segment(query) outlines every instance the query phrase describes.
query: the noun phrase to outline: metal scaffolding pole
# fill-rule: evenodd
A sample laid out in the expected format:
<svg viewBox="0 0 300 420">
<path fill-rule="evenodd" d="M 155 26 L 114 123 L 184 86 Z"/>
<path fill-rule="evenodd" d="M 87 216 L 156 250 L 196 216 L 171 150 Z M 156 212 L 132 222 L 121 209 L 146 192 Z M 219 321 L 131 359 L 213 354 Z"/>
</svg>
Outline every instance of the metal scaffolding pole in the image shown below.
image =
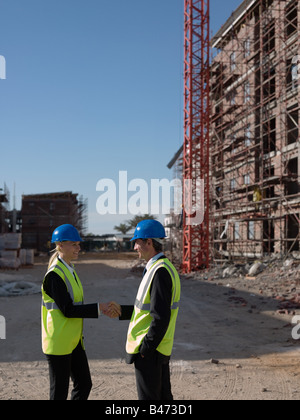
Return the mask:
<svg viewBox="0 0 300 420">
<path fill-rule="evenodd" d="M 184 140 L 183 163 L 183 204 L 183 258 L 182 267 L 185 272 L 190 272 L 209 267 L 209 245 L 210 241 L 209 220 L 209 138 L 210 116 L 210 45 L 209 0 L 185 0 L 184 23 Z"/>
</svg>

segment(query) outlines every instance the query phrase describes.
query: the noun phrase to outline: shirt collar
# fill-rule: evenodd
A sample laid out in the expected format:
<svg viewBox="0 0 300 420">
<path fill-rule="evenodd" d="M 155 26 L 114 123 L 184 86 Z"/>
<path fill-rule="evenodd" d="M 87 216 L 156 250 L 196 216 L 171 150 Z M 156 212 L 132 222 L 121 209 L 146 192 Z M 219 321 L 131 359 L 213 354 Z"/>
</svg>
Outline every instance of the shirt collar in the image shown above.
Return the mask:
<svg viewBox="0 0 300 420">
<path fill-rule="evenodd" d="M 75 267 L 71 266 L 64 261 L 63 258 L 59 257 L 57 258 L 66 266 L 73 276 L 74 274 L 74 268 Z"/>
<path fill-rule="evenodd" d="M 150 270 L 148 269 L 159 259 L 163 256 L 164 256 L 164 253 L 162 252 L 156 255 L 150 260 L 148 262 L 146 266 L 146 270 Z"/>
</svg>

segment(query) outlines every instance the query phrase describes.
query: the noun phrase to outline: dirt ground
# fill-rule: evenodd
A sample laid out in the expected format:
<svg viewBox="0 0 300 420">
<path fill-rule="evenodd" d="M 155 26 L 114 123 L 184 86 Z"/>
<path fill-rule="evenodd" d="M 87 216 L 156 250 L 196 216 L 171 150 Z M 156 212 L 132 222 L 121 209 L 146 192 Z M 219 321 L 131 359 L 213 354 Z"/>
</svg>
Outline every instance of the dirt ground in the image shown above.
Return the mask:
<svg viewBox="0 0 300 420">
<path fill-rule="evenodd" d="M 299 342 L 292 339 L 292 315 L 277 314 L 278 301 L 258 290 L 256 282 L 246 279 L 201 280 L 182 276 L 182 297 L 172 360 L 172 387 L 175 400 L 300 400 L 300 385 Z M 0 340 L 0 400 L 47 400 L 49 395 L 48 370 L 45 358 L 41 351 L 40 334 L 40 312 L 41 294 L 0 298 L 0 314 L 6 318 L 6 340 Z M 124 363 L 124 348 L 128 323 L 102 317 L 97 320 L 85 320 L 85 341 L 93 382 L 93 388 L 90 396 L 92 400 L 137 400 L 133 367 Z M 136 255 L 132 254 L 89 254 L 81 256 L 76 266 L 84 287 L 86 303 L 103 302 L 114 300 L 122 304 L 133 304 L 140 281 L 140 274 L 130 272 Z M 26 280 L 40 285 L 46 269 L 47 258 L 39 258 L 34 267 L 18 270 L 17 276 L 23 275 Z M 7 272 L 13 282 L 14 272 Z"/>
</svg>

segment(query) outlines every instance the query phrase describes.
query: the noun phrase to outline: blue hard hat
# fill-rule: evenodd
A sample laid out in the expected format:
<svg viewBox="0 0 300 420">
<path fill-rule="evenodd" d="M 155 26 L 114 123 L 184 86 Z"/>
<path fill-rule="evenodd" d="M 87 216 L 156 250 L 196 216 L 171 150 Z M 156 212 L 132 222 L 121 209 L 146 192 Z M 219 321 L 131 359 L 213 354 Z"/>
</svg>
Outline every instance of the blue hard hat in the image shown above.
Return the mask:
<svg viewBox="0 0 300 420">
<path fill-rule="evenodd" d="M 134 241 L 138 239 L 155 239 L 155 238 L 159 239 L 166 238 L 166 234 L 163 225 L 159 222 L 155 220 L 142 220 L 137 226 L 135 231 L 134 236 L 130 241 Z"/>
<path fill-rule="evenodd" d="M 52 236 L 52 243 L 68 241 L 75 242 L 81 242 L 83 241 L 80 236 L 78 230 L 72 225 L 68 224 L 64 224 L 55 229 Z"/>
</svg>

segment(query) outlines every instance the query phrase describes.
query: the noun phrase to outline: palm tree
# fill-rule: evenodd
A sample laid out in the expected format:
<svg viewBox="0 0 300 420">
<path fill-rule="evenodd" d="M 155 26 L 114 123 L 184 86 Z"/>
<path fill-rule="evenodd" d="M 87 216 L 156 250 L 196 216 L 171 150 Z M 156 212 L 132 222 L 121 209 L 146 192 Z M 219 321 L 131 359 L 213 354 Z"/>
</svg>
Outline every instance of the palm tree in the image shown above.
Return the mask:
<svg viewBox="0 0 300 420">
<path fill-rule="evenodd" d="M 137 215 L 133 218 L 127 222 L 130 229 L 135 229 L 138 224 L 139 223 L 144 220 L 156 220 L 156 219 L 153 215 L 147 214 L 143 215 Z"/>
<path fill-rule="evenodd" d="M 114 227 L 114 231 L 115 230 L 123 234 L 126 234 L 131 230 L 135 229 L 138 224 L 139 223 L 144 220 L 156 220 L 156 217 L 152 216 L 154 215 L 147 214 L 143 214 L 145 215 L 137 215 L 130 220 L 125 223 L 121 223 L 120 225 Z"/>
<path fill-rule="evenodd" d="M 119 225 L 114 227 L 114 231 L 115 230 L 125 235 L 126 233 L 127 235 L 128 231 L 132 228 L 129 225 L 122 223 Z"/>
</svg>

